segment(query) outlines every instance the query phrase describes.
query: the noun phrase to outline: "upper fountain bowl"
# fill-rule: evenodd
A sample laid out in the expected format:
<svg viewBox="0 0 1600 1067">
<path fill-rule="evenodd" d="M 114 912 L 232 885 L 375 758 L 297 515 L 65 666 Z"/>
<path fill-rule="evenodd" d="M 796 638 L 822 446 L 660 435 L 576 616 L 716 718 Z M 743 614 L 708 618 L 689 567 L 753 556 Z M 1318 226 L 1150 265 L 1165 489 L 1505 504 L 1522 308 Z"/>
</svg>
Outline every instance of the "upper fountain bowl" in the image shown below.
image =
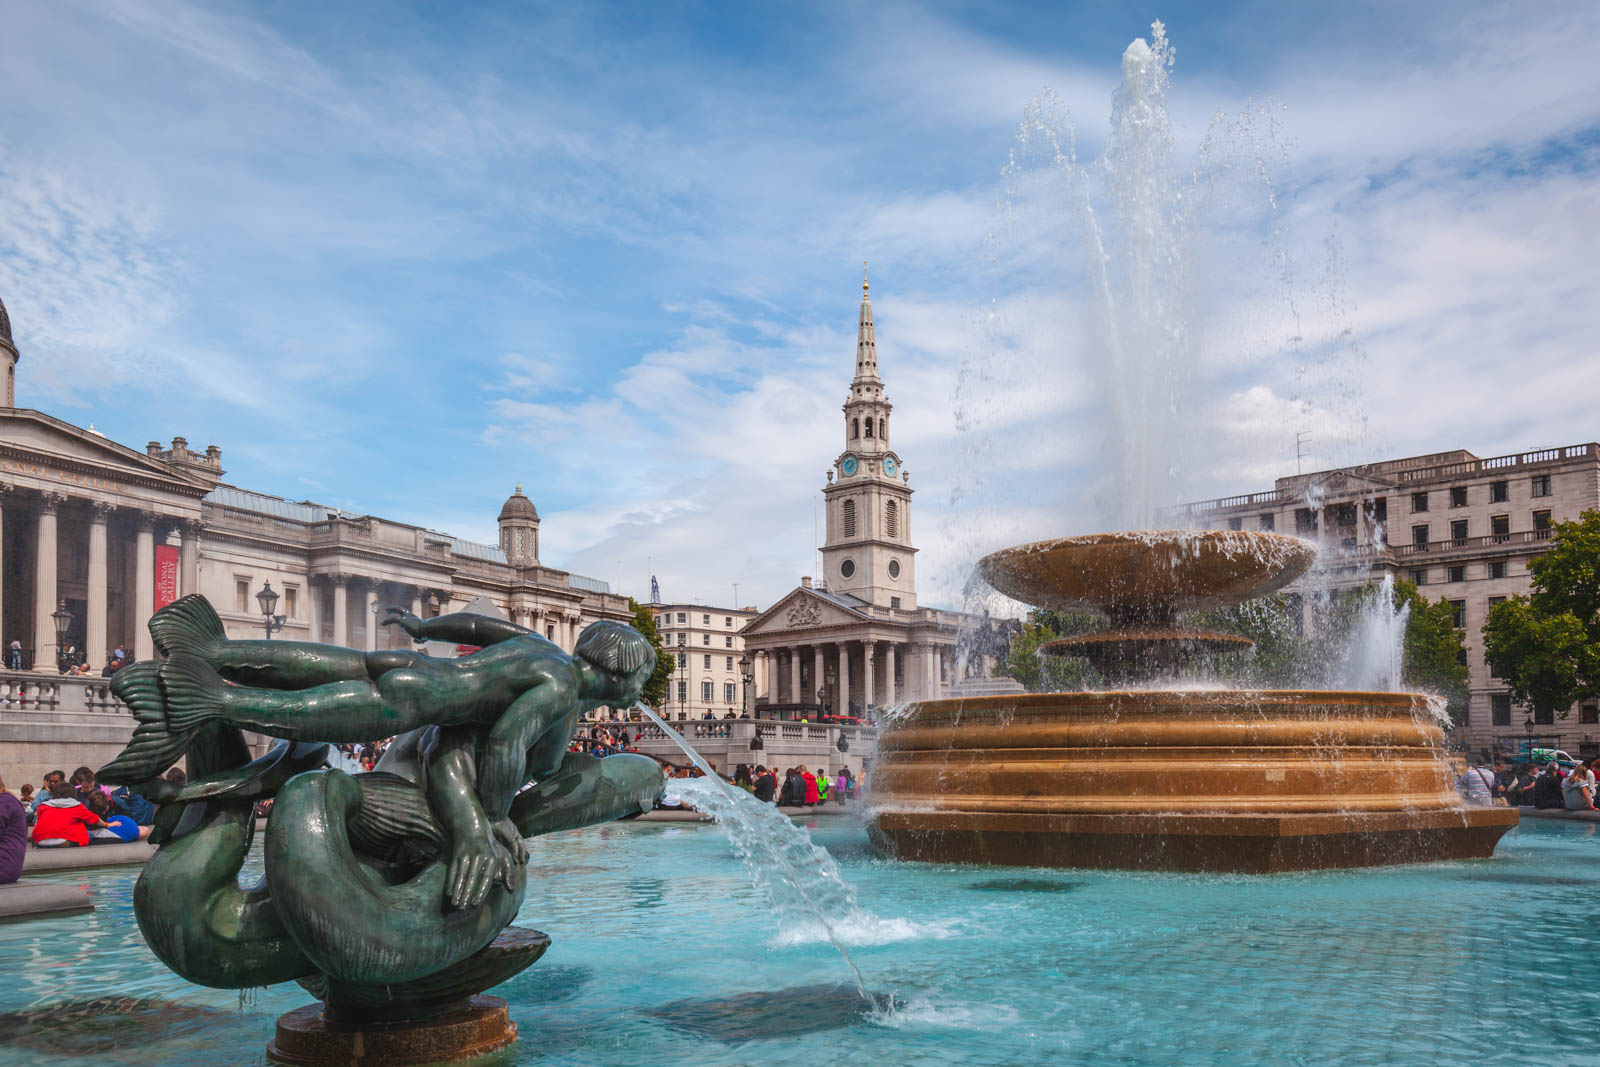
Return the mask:
<svg viewBox="0 0 1600 1067">
<path fill-rule="evenodd" d="M 1273 593 L 1302 575 L 1315 560 L 1316 546 L 1298 538 L 1269 532 L 1166 530 L 1098 534 L 1035 542 L 998 551 L 981 559 L 980 570 L 989 583 L 1005 595 L 1037 607 L 1069 611 L 1102 610 L 1115 617 L 1161 615 L 1176 611 L 1206 610 Z"/>
</svg>

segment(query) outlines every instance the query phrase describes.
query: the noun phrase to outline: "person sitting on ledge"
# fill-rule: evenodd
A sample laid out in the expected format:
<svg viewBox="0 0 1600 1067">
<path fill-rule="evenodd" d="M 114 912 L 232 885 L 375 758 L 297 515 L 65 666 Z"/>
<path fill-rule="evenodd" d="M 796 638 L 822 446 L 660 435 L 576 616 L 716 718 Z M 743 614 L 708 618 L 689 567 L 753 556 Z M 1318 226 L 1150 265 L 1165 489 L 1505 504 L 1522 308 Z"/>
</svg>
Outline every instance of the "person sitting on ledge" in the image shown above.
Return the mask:
<svg viewBox="0 0 1600 1067">
<path fill-rule="evenodd" d="M 1574 811 L 1595 810 L 1595 778 L 1585 765 L 1580 764 L 1571 770 L 1562 782 L 1562 790 L 1565 809 Z"/>
<path fill-rule="evenodd" d="M 0 779 L 0 885 L 8 885 L 16 882 L 20 876 L 25 856 L 28 831 L 25 811 L 19 799 L 6 790 L 4 781 Z"/>
<path fill-rule="evenodd" d="M 94 827 L 104 827 L 104 823 L 78 800 L 72 786 L 65 782 L 59 782 L 51 789 L 51 798 L 40 805 L 32 833 L 32 840 L 35 846 L 42 848 L 71 847 L 87 847 L 90 842 L 88 830 Z"/>
<path fill-rule="evenodd" d="M 1558 765 L 1553 761 L 1545 763 L 1543 771 L 1536 779 L 1532 791 L 1532 803 L 1535 808 L 1544 810 L 1564 808 L 1565 804 Z"/>
<path fill-rule="evenodd" d="M 95 789 L 86 797 L 84 804 L 105 825 L 90 831 L 91 844 L 136 842 L 151 833 L 151 826 L 141 826 L 130 816 L 116 813 L 113 798 Z"/>
</svg>

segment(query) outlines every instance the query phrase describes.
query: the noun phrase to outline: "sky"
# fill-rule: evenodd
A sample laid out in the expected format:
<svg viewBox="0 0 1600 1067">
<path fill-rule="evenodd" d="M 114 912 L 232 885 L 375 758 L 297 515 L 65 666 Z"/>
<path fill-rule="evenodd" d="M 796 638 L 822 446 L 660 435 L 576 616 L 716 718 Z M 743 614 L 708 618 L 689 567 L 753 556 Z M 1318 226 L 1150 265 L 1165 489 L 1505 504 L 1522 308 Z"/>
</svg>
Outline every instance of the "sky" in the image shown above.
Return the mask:
<svg viewBox="0 0 1600 1067">
<path fill-rule="evenodd" d="M 1300 462 L 1306 470 L 1461 447 L 1484 456 L 1599 438 L 1595 236 L 1600 230 L 1600 6 L 1589 4 L 984 3 L 352 4 L 0 0 L 7 52 L 0 122 L 0 289 L 21 354 L 16 399 L 140 449 L 150 439 L 220 445 L 229 483 L 493 541 L 499 504 L 519 482 L 540 509 L 542 558 L 644 598 L 654 573 L 667 600 L 767 606 L 814 570 L 814 512 L 826 471 L 840 454 L 863 260 L 869 263 L 881 372 L 895 410 L 892 443 L 910 477 L 921 602 L 959 605 L 978 553 L 1018 541 L 1103 527 L 1132 449 L 1157 457 L 1183 500 L 1265 489 Z M 1116 246 L 1115 191 L 1102 164 L 1124 49 L 1160 18 L 1177 55 L 1166 97 L 1185 236 L 1169 315 L 1183 337 L 1183 380 L 1133 422 L 1109 419 L 1119 388 L 1086 239 L 1085 204 Z M 1066 168 L 1041 146 L 1071 146 Z"/>
</svg>

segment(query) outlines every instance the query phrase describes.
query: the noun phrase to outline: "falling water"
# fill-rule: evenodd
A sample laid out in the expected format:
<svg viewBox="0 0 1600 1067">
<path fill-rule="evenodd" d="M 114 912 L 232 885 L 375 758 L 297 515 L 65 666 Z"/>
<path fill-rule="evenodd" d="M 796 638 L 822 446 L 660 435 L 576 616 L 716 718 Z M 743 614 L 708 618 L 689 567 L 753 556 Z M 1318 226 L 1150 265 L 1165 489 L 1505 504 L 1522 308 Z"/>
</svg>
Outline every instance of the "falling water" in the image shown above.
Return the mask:
<svg viewBox="0 0 1600 1067">
<path fill-rule="evenodd" d="M 636 703 L 635 707 L 653 721 L 705 775 L 702 779 L 674 780 L 674 788 L 698 809 L 707 813 L 724 829 L 757 888 L 764 895 L 781 922 L 793 923 L 797 917 L 815 922 L 841 956 L 861 997 L 867 1001 L 875 1015 L 893 1012 L 892 997 L 880 1003 L 867 989 L 863 978 L 840 939 L 839 928 L 846 924 L 870 924 L 873 918 L 859 907 L 854 889 L 842 878 L 831 856 L 812 842 L 807 832 L 772 805 L 756 800 L 750 793 L 726 783 L 678 732 L 648 707 Z"/>
<path fill-rule="evenodd" d="M 1395 605 L 1393 577 L 1386 574 L 1372 592 L 1362 597 L 1346 649 L 1346 669 L 1338 680 L 1342 687 L 1372 691 L 1399 691 L 1402 687 L 1404 640 L 1410 613 L 1410 604 L 1403 605 L 1397 612 Z"/>
</svg>

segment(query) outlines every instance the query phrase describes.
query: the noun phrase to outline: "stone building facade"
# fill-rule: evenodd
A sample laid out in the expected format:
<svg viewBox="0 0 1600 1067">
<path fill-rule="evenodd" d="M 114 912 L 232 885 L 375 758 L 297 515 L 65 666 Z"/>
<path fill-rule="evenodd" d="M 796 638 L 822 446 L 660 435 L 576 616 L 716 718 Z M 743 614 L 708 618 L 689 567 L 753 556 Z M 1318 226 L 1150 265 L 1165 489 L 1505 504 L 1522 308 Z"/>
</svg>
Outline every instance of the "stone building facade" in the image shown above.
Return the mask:
<svg viewBox="0 0 1600 1067">
<path fill-rule="evenodd" d="M 744 627 L 744 644 L 753 662 L 757 699 L 766 709 L 870 716 L 873 708 L 905 700 L 937 698 L 964 678 L 987 675 L 1003 638 L 1002 624 L 956 612 L 919 606 L 916 591 L 909 475 L 892 445 L 892 408 L 879 372 L 873 312 L 865 280 L 858 318 L 858 341 L 853 377 L 843 408 L 844 448 L 825 475 L 826 538 L 821 550 L 823 575 L 808 577 Z"/>
<path fill-rule="evenodd" d="M 657 629 L 666 652 L 675 658 L 675 669 L 668 682 L 668 692 L 660 711 L 664 717 L 675 720 L 701 719 L 708 713 L 717 718 L 746 713 L 754 696 L 746 691 L 741 663 L 745 653 L 743 628 L 759 612 L 754 608 L 719 608 L 693 604 L 669 604 L 653 603 L 648 606 L 656 620 Z"/>
<path fill-rule="evenodd" d="M 1471 749 L 1519 748 L 1529 738 L 1590 756 L 1600 756 L 1600 707 L 1588 702 L 1563 717 L 1534 717 L 1512 703 L 1506 686 L 1492 676 L 1484 656 L 1482 629 L 1490 607 L 1509 596 L 1530 592 L 1528 562 L 1546 550 L 1553 523 L 1577 518 L 1584 510 L 1600 507 L 1600 444 L 1588 443 L 1487 458 L 1456 450 L 1278 479 L 1273 490 L 1195 503 L 1173 510 L 1173 522 L 1214 529 L 1275 530 L 1307 538 L 1321 544 L 1333 588 L 1356 586 L 1387 574 L 1412 580 L 1429 600 L 1448 599 L 1455 608 L 1469 667 L 1470 698 L 1458 738 Z"/>
<path fill-rule="evenodd" d="M 424 616 L 450 612 L 483 596 L 509 619 L 531 628 L 570 651 L 583 627 L 600 619 L 632 621 L 626 597 L 613 593 L 606 582 L 542 564 L 539 516 L 520 485 L 500 509 L 498 544 L 483 544 L 409 523 L 260 493 L 226 483 L 220 447 L 191 450 L 183 437 L 134 449 L 40 411 L 0 408 L 0 645 L 19 644 L 24 670 L 1 677 L 0 774 L 37 782 L 37 771 L 12 762 L 24 740 L 52 764 L 110 759 L 133 723 L 103 692 L 79 693 L 57 675 L 58 650 L 69 648 L 97 674 L 115 648 L 142 660 L 155 655 L 146 622 L 161 604 L 195 591 L 208 596 L 232 638 L 261 637 L 265 630 L 257 595 L 266 584 L 277 594 L 283 639 L 323 641 L 367 649 L 411 644 L 403 631 L 377 625 L 385 608 L 396 604 Z M 0 355 L 7 364 L 7 401 L 19 352 L 0 304 Z M 80 722 L 64 709 L 81 705 L 98 717 Z M 68 756 L 75 739 L 94 737 L 93 747 Z M 63 608 L 67 630 L 56 636 Z"/>
</svg>

